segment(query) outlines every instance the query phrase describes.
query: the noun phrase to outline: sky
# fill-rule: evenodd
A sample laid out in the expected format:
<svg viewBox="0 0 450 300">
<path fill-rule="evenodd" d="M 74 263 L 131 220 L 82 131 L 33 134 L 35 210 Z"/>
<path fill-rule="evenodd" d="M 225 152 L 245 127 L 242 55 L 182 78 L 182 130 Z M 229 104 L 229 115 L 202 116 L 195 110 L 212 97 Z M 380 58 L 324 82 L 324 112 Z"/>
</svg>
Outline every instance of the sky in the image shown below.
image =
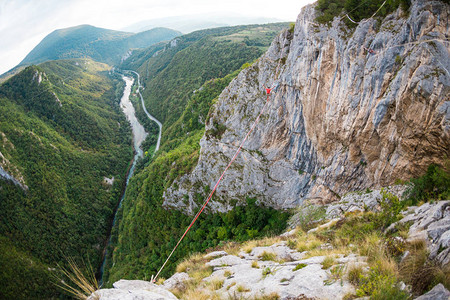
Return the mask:
<svg viewBox="0 0 450 300">
<path fill-rule="evenodd" d="M 203 0 L 72 0 L 0 0 L 0 74 L 2 74 L 15 66 L 47 35 L 57 29 L 86 24 L 104 28 L 119 30 L 125 27 L 143 20 L 156 19 L 166 17 L 228 12 L 251 17 L 260 17 L 275 18 L 285 21 L 294 21 L 303 6 L 316 0 L 225 0 L 219 1 Z"/>
</svg>

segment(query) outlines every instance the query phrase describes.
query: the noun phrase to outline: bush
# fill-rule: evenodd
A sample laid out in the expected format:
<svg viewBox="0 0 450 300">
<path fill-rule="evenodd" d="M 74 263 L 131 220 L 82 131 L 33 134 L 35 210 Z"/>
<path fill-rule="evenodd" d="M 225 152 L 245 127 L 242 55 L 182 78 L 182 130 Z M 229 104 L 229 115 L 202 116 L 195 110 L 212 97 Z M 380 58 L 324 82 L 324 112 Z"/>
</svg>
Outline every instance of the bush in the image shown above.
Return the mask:
<svg viewBox="0 0 450 300">
<path fill-rule="evenodd" d="M 326 214 L 326 210 L 323 206 L 319 206 L 311 205 L 302 209 L 300 213 L 294 217 L 298 217 L 298 223 L 302 230 L 306 232 L 315 226 L 321 221 L 323 220 Z"/>
<path fill-rule="evenodd" d="M 446 160 L 443 168 L 440 167 L 432 163 L 428 168 L 426 173 L 422 176 L 417 178 L 411 179 L 413 186 L 407 194 L 407 196 L 411 204 L 415 205 L 420 201 L 428 201 L 432 199 L 437 200 L 444 200 L 450 198 L 450 160 Z"/>
<path fill-rule="evenodd" d="M 383 189 L 381 191 L 382 198 L 379 202 L 381 208 L 381 212 L 377 216 L 377 223 L 378 227 L 383 229 L 399 219 L 399 215 L 403 207 L 403 206 L 398 197 L 392 194 L 387 192 Z"/>
<path fill-rule="evenodd" d="M 401 290 L 398 285 L 396 278 L 392 274 L 388 274 L 376 266 L 370 270 L 369 274 L 360 277 L 360 286 L 356 293 L 358 297 L 370 296 L 370 299 L 388 299 L 397 300 L 408 299 L 409 294 L 408 296 L 407 292 Z"/>
</svg>

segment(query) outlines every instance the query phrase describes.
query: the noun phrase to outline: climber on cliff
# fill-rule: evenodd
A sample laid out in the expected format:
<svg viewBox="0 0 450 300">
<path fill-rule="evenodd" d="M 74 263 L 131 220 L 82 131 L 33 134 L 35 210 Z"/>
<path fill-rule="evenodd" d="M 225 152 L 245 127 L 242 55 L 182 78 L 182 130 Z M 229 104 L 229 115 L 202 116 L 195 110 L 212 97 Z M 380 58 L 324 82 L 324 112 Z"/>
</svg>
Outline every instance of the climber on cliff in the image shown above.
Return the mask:
<svg viewBox="0 0 450 300">
<path fill-rule="evenodd" d="M 271 88 L 268 88 L 263 85 L 263 87 L 266 91 L 267 95 L 271 95 L 270 94 L 272 90 Z"/>
<path fill-rule="evenodd" d="M 373 49 L 369 48 L 367 48 L 363 47 L 365 51 L 366 50 L 368 53 L 372 54 L 376 54 L 376 53 Z"/>
</svg>

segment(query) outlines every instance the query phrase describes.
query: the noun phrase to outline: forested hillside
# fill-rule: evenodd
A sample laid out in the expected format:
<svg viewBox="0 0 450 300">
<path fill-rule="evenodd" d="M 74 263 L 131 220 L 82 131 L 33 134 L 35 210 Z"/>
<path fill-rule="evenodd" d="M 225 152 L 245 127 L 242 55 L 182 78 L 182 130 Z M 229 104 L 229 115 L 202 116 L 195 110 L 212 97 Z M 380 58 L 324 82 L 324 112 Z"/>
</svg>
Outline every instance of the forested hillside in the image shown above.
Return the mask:
<svg viewBox="0 0 450 300">
<path fill-rule="evenodd" d="M 119 211 L 121 221 L 113 230 L 113 241 L 110 252 L 115 254 L 108 258 L 104 281 L 108 285 L 121 278 L 148 278 L 157 271 L 192 218 L 176 210 L 168 210 L 162 206 L 164 190 L 177 178 L 190 171 L 198 161 L 200 139 L 204 133 L 204 124 L 211 106 L 222 91 L 241 70 L 249 66 L 248 62 L 254 61 L 270 43 L 272 39 L 286 24 L 270 24 L 268 25 L 242 26 L 201 31 L 177 38 L 155 56 L 155 48 L 132 56 L 124 63 L 123 68 L 137 68 L 136 62 L 143 63 L 138 69 L 146 84 L 144 95 L 148 109 L 164 122 L 163 129 L 163 140 L 160 149 L 154 158 L 149 154 L 141 164 L 141 169 L 130 182 L 122 207 Z M 207 248 L 216 246 L 221 240 L 242 240 L 279 232 L 285 227 L 288 214 L 269 208 L 256 206 L 255 199 L 246 199 L 247 206 L 238 207 L 227 213 L 202 215 L 198 225 L 194 226 L 191 233 L 180 247 L 162 275 L 167 276 L 173 271 L 177 261 L 194 251 L 201 251 Z M 209 187 L 205 186 L 203 192 L 197 195 L 197 199 L 200 203 L 209 192 Z M 145 54 L 151 57 L 145 62 Z"/>
<path fill-rule="evenodd" d="M 118 107 L 121 94 L 121 80 L 109 77 L 107 65 L 81 59 L 55 61 L 29 67 L 0 86 L 0 166 L 21 184 L 15 184 L 10 180 L 0 180 L 0 263 L 1 267 L 0 278 L 4 284 L 0 292 L 0 299 L 41 299 L 54 297 L 62 293 L 54 285 L 57 264 L 65 265 L 67 257 L 73 257 L 77 262 L 88 261 L 96 268 L 101 264 L 102 252 L 114 208 L 117 204 L 128 164 L 132 156 L 130 127 Z M 111 186 L 105 182 L 104 177 L 115 178 Z"/>
<path fill-rule="evenodd" d="M 35 64 L 51 60 L 74 58 L 91 58 L 96 61 L 111 64 L 118 64 L 129 49 L 140 48 L 145 48 L 160 42 L 169 40 L 182 34 L 180 32 L 165 28 L 156 28 L 136 34 L 132 33 L 99 28 L 88 25 L 81 25 L 79 26 L 56 30 L 45 37 L 23 60 L 19 65 L 26 65 Z"/>
</svg>

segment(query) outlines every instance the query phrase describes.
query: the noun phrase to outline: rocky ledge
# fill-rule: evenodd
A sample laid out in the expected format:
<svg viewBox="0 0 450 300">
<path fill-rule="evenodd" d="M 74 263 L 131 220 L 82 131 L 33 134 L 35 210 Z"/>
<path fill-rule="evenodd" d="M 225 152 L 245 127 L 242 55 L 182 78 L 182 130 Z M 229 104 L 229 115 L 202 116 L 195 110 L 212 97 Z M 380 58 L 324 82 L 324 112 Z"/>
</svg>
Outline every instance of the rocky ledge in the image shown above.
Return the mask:
<svg viewBox="0 0 450 300">
<path fill-rule="evenodd" d="M 340 299 L 357 294 L 357 288 L 352 283 L 351 270 L 360 269 L 363 275 L 370 272 L 367 257 L 359 255 L 358 247 L 348 246 L 346 251 L 334 248 L 331 244 L 314 240 L 313 236 L 294 229 L 278 237 L 257 241 L 252 241 L 226 249 L 197 256 L 181 264 L 178 272 L 161 284 L 156 284 L 138 280 L 121 280 L 115 283 L 113 289 L 103 289 L 96 292 L 87 299 L 100 299 L 104 300 L 127 299 L 133 300 L 142 299 L 175 299 L 179 296 L 184 299 L 229 299 L 235 297 L 242 299 Z M 435 203 L 428 203 L 415 207 L 410 207 L 401 213 L 405 216 L 385 231 L 391 232 L 404 225 L 409 226 L 408 237 L 405 242 L 410 243 L 422 239 L 427 245 L 430 259 L 436 261 L 444 267 L 449 264 L 450 208 L 450 201 L 440 201 Z M 345 199 L 328 207 L 328 212 L 336 211 L 337 206 L 343 215 L 313 229 L 309 232 L 324 230 L 345 219 L 348 212 L 354 213 L 354 207 L 364 207 L 369 210 L 376 209 L 376 205 L 366 205 L 373 202 L 380 191 L 372 191 L 371 193 L 349 196 L 353 201 L 351 206 Z M 421 300 L 434 299 L 449 299 L 450 292 L 440 283 L 427 293 L 417 298 Z M 301 237 L 307 244 L 319 243 L 303 252 L 299 244 L 292 242 Z M 411 287 L 400 282 L 399 288 L 407 293 L 411 292 Z M 402 256 L 402 260 L 408 257 L 409 253 L 405 251 Z M 191 297 L 186 297 L 186 293 L 191 293 Z"/>
</svg>

